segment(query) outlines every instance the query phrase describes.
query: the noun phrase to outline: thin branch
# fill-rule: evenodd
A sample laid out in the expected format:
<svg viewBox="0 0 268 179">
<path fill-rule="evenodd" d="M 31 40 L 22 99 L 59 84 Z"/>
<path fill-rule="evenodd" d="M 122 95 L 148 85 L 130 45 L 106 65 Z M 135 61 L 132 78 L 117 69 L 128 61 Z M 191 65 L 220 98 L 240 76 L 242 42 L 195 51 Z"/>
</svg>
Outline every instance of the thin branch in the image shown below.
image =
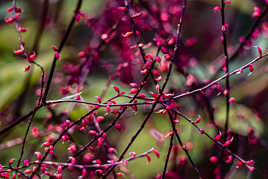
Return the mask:
<svg viewBox="0 0 268 179">
<path fill-rule="evenodd" d="M 144 63 L 146 62 L 145 53 L 143 49 L 140 45 L 141 41 L 137 33 L 137 27 L 135 23 L 133 18 L 132 17 L 131 11 L 132 11 L 131 5 L 129 4 L 128 0 L 124 0 L 125 6 L 127 7 L 128 13 L 132 27 L 132 30 L 134 34 L 136 42 L 136 44 L 140 52 Z M 155 85 L 159 83 L 153 78 L 153 75 L 151 71 L 149 71 L 149 72 L 152 77 L 152 79 Z"/>
<path fill-rule="evenodd" d="M 69 130 L 73 127 L 78 124 L 84 119 L 97 110 L 97 108 L 95 108 L 89 111 L 89 112 L 85 114 L 78 120 L 73 123 L 62 132 L 60 134 L 58 137 L 51 145 L 54 148 L 56 145 Z M 41 162 L 45 160 L 49 153 L 49 151 L 46 151 L 46 152 L 40 161 L 41 161 Z M 35 173 L 40 169 L 41 165 L 40 164 L 37 168 L 37 169 L 34 173 L 33 172 L 31 177 L 34 176 Z M 115 97 L 112 98 L 107 100 L 107 102 L 115 98 Z M 103 134 L 104 133 L 100 134 L 103 135 Z M 80 151 L 81 153 L 81 150 Z"/>
<path fill-rule="evenodd" d="M 140 133 L 144 128 L 146 124 L 150 118 L 153 113 L 155 108 L 158 103 L 158 102 L 159 101 L 155 102 L 152 106 L 150 111 L 139 128 L 137 131 L 132 137 L 130 141 L 125 148 L 121 154 L 118 160 L 118 161 L 122 160 L 124 156 L 127 152 L 130 147 L 134 142 Z M 111 171 L 116 167 L 115 166 L 111 167 L 104 175 L 103 178 L 107 178 L 105 177 L 108 176 Z"/>
<path fill-rule="evenodd" d="M 242 163 L 246 164 L 246 160 L 243 159 L 238 155 L 234 153 L 229 149 L 224 146 L 223 144 L 212 137 L 203 129 L 200 128 L 195 122 L 179 111 L 175 109 L 173 109 L 173 111 L 183 118 L 194 126 L 200 133 L 205 135 L 217 145 L 217 146 L 225 151 L 231 155 L 235 158 L 242 162 Z M 165 106 L 167 105 L 165 104 L 164 104 Z"/>
<path fill-rule="evenodd" d="M 1 130 L 0 132 L 0 136 L 7 132 L 22 122 L 32 115 L 35 110 L 39 110 L 42 106 L 37 106 L 36 108 L 29 112 L 25 115 L 17 119 L 10 124 L 6 127 Z"/>
<path fill-rule="evenodd" d="M 174 132 L 177 139 L 181 147 L 184 151 L 187 156 L 187 157 L 195 171 L 196 171 L 197 174 L 199 179 L 201 179 L 201 177 L 200 172 L 198 168 L 194 162 L 188 151 L 186 147 L 183 143 L 178 133 L 174 122 L 173 119 L 172 115 L 170 111 L 168 111 L 168 113 L 172 127 L 173 131 Z"/>
<path fill-rule="evenodd" d="M 225 22 L 225 1 L 223 0 L 221 0 L 221 19 L 222 29 L 221 29 L 222 33 L 222 38 L 224 39 L 221 39 L 223 44 L 224 53 L 225 57 L 225 67 L 226 69 L 225 71 L 228 75 L 229 71 L 229 55 L 227 49 L 227 42 L 225 30 L 223 30 L 227 28 Z M 226 95 L 226 116 L 225 123 L 224 136 L 226 137 L 228 129 L 229 119 L 230 103 L 229 104 L 230 94 L 230 83 L 229 76 L 227 76 L 226 79 L 226 90 L 229 92 Z"/>
<path fill-rule="evenodd" d="M 89 115 L 95 111 L 97 109 L 94 109 L 85 114 L 78 120 L 73 123 L 62 132 L 60 134 L 58 137 L 58 138 L 50 145 L 54 147 L 62 138 L 71 128 L 78 124 Z M 45 160 L 49 153 L 49 151 L 46 151 L 46 152 L 40 161 L 43 162 Z M 41 165 L 38 165 L 37 169 L 32 173 L 31 177 L 33 177 L 35 174 L 41 167 Z"/>
<path fill-rule="evenodd" d="M 162 174 L 162 179 L 165 179 L 165 177 L 167 169 L 168 163 L 170 156 L 172 150 L 173 144 L 174 133 L 173 132 L 170 138 L 170 142 L 169 147 L 166 158 L 164 168 Z"/>
<path fill-rule="evenodd" d="M 17 164 L 17 167 L 20 165 L 24 152 L 26 142 L 28 134 L 30 130 L 31 125 L 34 119 L 35 113 L 36 115 L 36 110 L 35 110 L 32 115 L 30 121 L 29 119 L 29 123 L 28 123 L 26 131 L 24 136 L 21 150 Z"/>
<path fill-rule="evenodd" d="M 160 93 L 158 97 L 157 97 L 150 110 L 150 111 L 147 115 L 143 122 L 137 131 L 132 137 L 130 141 L 121 154 L 119 158 L 119 160 L 123 160 L 122 159 L 130 147 L 134 142 L 140 133 L 144 128 L 146 124 L 150 118 L 154 111 L 154 110 L 159 102 L 165 88 L 169 80 L 171 74 L 172 68 L 172 64 L 170 64 L 169 68 L 168 73 L 161 89 L 160 88 Z M 104 174 L 103 178 L 106 178 L 109 174 L 115 167 L 116 166 L 112 167 Z"/>
<path fill-rule="evenodd" d="M 123 109 L 117 116 L 113 121 L 107 128 L 103 130 L 103 132 L 99 134 L 99 135 L 94 138 L 89 142 L 74 155 L 77 156 L 78 156 L 87 149 L 87 147 L 91 146 L 92 144 L 98 140 L 98 138 L 102 137 L 103 135 L 104 134 L 110 130 L 113 126 L 115 126 L 116 123 L 124 113 L 127 109 Z M 132 103 L 137 97 L 138 99 L 138 96 L 143 88 L 145 87 L 146 83 L 142 83 L 138 90 L 138 92 L 130 99 L 129 103 Z M 149 79 L 150 73 L 147 73 L 143 79 L 142 81 L 147 81 L 148 77 Z M 154 60 L 151 67 L 149 70 L 150 72 L 153 69 L 155 62 Z M 160 49 L 159 47 L 156 54 L 157 57 L 159 55 Z"/>
<path fill-rule="evenodd" d="M 64 35 L 62 40 L 60 44 L 58 49 L 58 53 L 60 53 L 62 50 L 68 38 L 73 27 L 75 23 L 76 16 L 79 12 L 82 4 L 82 0 L 78 0 L 74 14 L 70 23 L 65 34 Z M 55 69 L 57 60 L 58 59 L 54 56 L 49 75 L 47 83 L 44 94 L 42 101 L 44 104 L 46 101 L 46 100 L 49 90 L 51 84 Z"/>
<path fill-rule="evenodd" d="M 135 156 L 130 157 L 124 160 L 116 162 L 104 164 L 99 164 L 83 165 L 68 163 L 57 162 L 49 161 L 37 161 L 30 164 L 39 164 L 37 165 L 44 164 L 51 165 L 62 166 L 66 167 L 70 166 L 81 169 L 88 168 L 102 168 L 115 166 L 122 165 L 128 161 L 132 161 L 136 159 L 146 157 L 148 154 L 153 153 L 154 149 L 153 149 L 148 150 L 148 151 Z"/>
<path fill-rule="evenodd" d="M 251 28 L 250 30 L 243 41 L 239 44 L 239 46 L 235 51 L 230 57 L 229 60 L 230 62 L 236 60 L 239 55 L 244 48 L 248 42 L 252 37 L 253 34 L 264 18 L 267 15 L 268 11 L 268 6 L 267 4 L 264 10 L 254 23 Z M 221 67 L 219 67 L 215 74 L 211 79 L 215 79 L 215 78 L 219 73 L 221 71 Z"/>
<path fill-rule="evenodd" d="M 18 160 L 17 167 L 20 165 L 24 152 L 26 142 L 28 134 L 30 130 L 32 123 L 34 119 L 34 117 L 38 109 L 41 109 L 35 107 L 33 111 L 32 116 L 27 127 L 24 138 L 23 137 L 23 141 L 20 155 Z M 41 103 L 43 91 L 44 85 L 44 70 L 42 66 L 35 62 L 32 62 L 40 68 L 42 73 L 41 84 L 41 90 L 37 105 L 37 107 L 40 106 L 41 108 L 42 104 Z"/>
<path fill-rule="evenodd" d="M 267 57 L 268 55 L 268 53 L 267 53 L 263 55 L 259 57 L 258 57 L 246 64 L 241 67 L 240 67 L 236 69 L 230 73 L 227 73 L 219 78 L 200 88 L 187 92 L 177 95 L 171 98 L 171 99 L 175 99 L 176 100 L 183 97 L 191 95 L 197 93 L 199 93 L 209 88 L 217 83 L 222 80 L 226 78 L 228 77 L 226 76 L 232 76 L 236 74 L 240 74 L 240 71 L 246 69 L 250 64 L 254 64 L 255 63 L 263 58 Z"/>
<path fill-rule="evenodd" d="M 144 105 L 150 105 L 153 103 L 149 102 L 141 102 L 131 103 L 115 104 L 109 104 L 99 103 L 89 102 L 78 100 L 68 100 L 61 99 L 57 100 L 51 100 L 46 102 L 48 106 L 49 105 L 61 103 L 78 103 L 92 105 L 94 106 L 105 107 L 109 106 L 112 107 L 129 106 Z"/>
</svg>

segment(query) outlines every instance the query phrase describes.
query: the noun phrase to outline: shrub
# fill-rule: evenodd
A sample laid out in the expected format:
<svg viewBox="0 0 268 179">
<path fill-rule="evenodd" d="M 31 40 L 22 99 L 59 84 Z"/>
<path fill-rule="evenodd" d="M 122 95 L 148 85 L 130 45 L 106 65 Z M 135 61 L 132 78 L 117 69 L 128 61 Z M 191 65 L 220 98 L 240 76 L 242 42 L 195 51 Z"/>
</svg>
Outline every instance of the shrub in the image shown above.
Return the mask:
<svg viewBox="0 0 268 179">
<path fill-rule="evenodd" d="M 268 30 L 267 17 L 268 1 L 240 1 L 220 0 L 216 1 L 162 0 L 151 1 L 147 0 L 57 1 L 38 1 L 20 2 L 14 1 L 2 2 L 2 9 L 8 11 L 1 24 L 0 35 L 6 45 L 1 45 L 2 57 L 0 77 L 2 103 L 0 101 L 1 121 L 0 135 L 2 142 L 0 146 L 1 154 L 0 177 L 5 178 L 42 178 L 46 176 L 52 178 L 134 178 L 210 178 L 234 178 L 250 176 L 261 178 L 267 177 L 266 159 L 265 152 L 267 146 L 265 137 L 267 113 L 267 90 L 266 41 Z"/>
</svg>

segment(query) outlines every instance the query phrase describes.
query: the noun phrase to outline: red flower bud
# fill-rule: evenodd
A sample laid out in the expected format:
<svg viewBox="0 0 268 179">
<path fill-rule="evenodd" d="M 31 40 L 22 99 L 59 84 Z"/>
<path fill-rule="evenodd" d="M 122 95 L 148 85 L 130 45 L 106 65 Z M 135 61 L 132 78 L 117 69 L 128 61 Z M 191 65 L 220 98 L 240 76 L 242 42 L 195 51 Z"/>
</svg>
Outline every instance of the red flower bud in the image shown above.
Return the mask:
<svg viewBox="0 0 268 179">
<path fill-rule="evenodd" d="M 209 162 L 216 163 L 218 162 L 218 158 L 215 156 L 211 156 L 209 160 L 211 161 Z"/>
<path fill-rule="evenodd" d="M 195 121 L 196 124 L 200 122 L 201 120 L 201 116 L 199 115 L 197 119 Z"/>
<path fill-rule="evenodd" d="M 113 86 L 114 90 L 119 93 L 120 91 L 120 90 L 117 86 Z"/>
<path fill-rule="evenodd" d="M 254 66 L 251 64 L 250 63 L 248 67 L 250 72 L 253 72 L 254 70 Z"/>
<path fill-rule="evenodd" d="M 60 58 L 60 53 L 59 52 L 55 52 L 55 54 L 54 55 L 56 60 L 59 60 Z"/>
<path fill-rule="evenodd" d="M 233 97 L 232 96 L 229 100 L 229 103 L 234 103 L 235 102 L 235 98 Z"/>
<path fill-rule="evenodd" d="M 258 51 L 260 57 L 264 56 L 263 55 L 262 50 L 260 47 L 257 47 L 257 51 Z"/>
<path fill-rule="evenodd" d="M 15 51 L 14 52 L 15 55 L 20 55 L 24 53 L 24 49 L 20 49 Z"/>
<path fill-rule="evenodd" d="M 127 33 L 121 35 L 125 38 L 129 38 L 128 37 L 132 36 L 133 32 L 125 32 Z"/>
<path fill-rule="evenodd" d="M 129 93 L 132 94 L 136 94 L 139 90 L 136 88 L 132 88 Z"/>
</svg>

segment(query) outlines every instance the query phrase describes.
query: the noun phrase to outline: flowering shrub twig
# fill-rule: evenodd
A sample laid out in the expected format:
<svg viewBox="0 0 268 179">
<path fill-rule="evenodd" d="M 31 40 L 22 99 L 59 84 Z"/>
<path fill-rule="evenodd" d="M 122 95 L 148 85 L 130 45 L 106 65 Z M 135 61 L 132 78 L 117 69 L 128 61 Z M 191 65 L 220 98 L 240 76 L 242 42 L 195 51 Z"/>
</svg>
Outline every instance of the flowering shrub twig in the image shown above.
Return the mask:
<svg viewBox="0 0 268 179">
<path fill-rule="evenodd" d="M 245 37 L 237 37 L 237 32 L 231 18 L 232 14 L 243 13 L 229 0 L 223 0 L 211 10 L 211 2 L 202 2 L 202 7 L 186 0 L 158 0 L 154 1 L 144 0 L 133 1 L 127 0 L 112 0 L 93 2 L 77 0 L 74 7 L 66 1 L 53 2 L 48 0 L 34 3 L 21 1 L 23 9 L 18 6 L 17 0 L 12 0 L 12 5 L 2 25 L 15 29 L 17 33 L 16 42 L 20 47 L 11 53 L 17 57 L 21 57 L 27 65 L 23 70 L 27 76 L 22 90 L 13 95 L 0 109 L 0 133 L 1 139 L 0 152 L 15 149 L 19 152 L 15 154 L 11 153 L 0 161 L 0 178 L 42 178 L 46 175 L 50 178 L 131 178 L 135 174 L 149 178 L 220 178 L 230 177 L 243 166 L 255 176 L 255 167 L 264 177 L 267 169 L 263 169 L 257 156 L 260 149 L 267 149 L 267 142 L 260 137 L 266 121 L 265 96 L 268 88 L 264 73 L 268 72 L 265 66 L 268 53 L 261 48 L 268 33 L 268 24 L 265 18 L 268 12 L 268 0 L 257 1 L 252 14 L 243 14 L 241 23 L 251 16 L 254 20 Z M 28 17 L 38 21 L 31 50 L 28 49 L 28 39 L 24 34 L 31 33 L 21 23 L 28 22 Z M 147 160 L 146 164 L 154 165 L 151 152 L 157 157 L 157 167 L 154 171 L 138 173 L 142 165 L 142 157 Z M 255 89 L 248 95 L 236 93 L 236 87 L 243 87 L 242 80 L 252 84 Z M 205 25 L 195 17 L 195 8 L 199 17 L 205 14 L 208 19 L 216 12 L 215 20 Z M 32 10 L 28 12 L 28 6 L 37 6 L 42 8 L 40 19 L 29 13 L 39 13 Z M 192 127 L 202 135 L 205 135 L 212 145 L 203 143 L 203 137 L 192 135 Z M 58 47 L 50 44 L 52 39 L 57 43 L 56 35 L 62 35 Z M 53 52 L 53 59 L 46 64 L 48 51 Z M 65 22 L 65 14 L 70 14 L 71 22 Z M 41 73 L 37 75 L 33 70 L 32 65 L 36 66 Z M 4 83 L 8 88 L 6 95 L 12 92 L 9 84 Z M 240 38 L 240 43 L 236 44 L 231 38 Z M 100 6 L 92 12 L 86 8 Z M 224 97 L 224 106 L 217 102 L 223 100 L 220 96 Z M 62 27 L 64 23 L 69 23 L 66 29 Z M 70 7 L 74 8 L 74 12 L 69 12 Z M 240 27 L 240 18 L 236 25 Z M 129 165 L 130 160 L 135 166 Z M 252 89 L 242 89 L 248 92 Z M 221 109 L 225 111 L 222 116 Z"/>
</svg>

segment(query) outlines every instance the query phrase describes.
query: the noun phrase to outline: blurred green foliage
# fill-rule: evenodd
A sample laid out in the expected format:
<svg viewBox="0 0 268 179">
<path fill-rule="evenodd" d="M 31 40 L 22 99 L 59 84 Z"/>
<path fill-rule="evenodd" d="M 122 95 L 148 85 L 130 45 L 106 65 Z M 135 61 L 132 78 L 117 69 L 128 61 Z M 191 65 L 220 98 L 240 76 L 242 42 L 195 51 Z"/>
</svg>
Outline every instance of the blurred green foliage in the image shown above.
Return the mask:
<svg viewBox="0 0 268 179">
<path fill-rule="evenodd" d="M 0 111 L 13 102 L 23 91 L 28 72 L 24 72 L 27 62 L 12 55 L 13 51 L 18 48 L 18 42 L 14 25 L 0 24 L 0 31 Z M 239 104 L 232 104 L 230 115 L 230 128 L 239 134 L 246 136 L 250 127 L 254 128 L 259 136 L 267 132 L 267 125 L 257 117 L 253 110 L 244 103 Z M 190 152 L 194 160 L 198 165 L 201 160 L 208 161 L 208 156 L 201 155 L 212 145 L 210 141 L 181 118 L 178 125 L 183 142 L 191 142 L 194 148 Z M 157 142 L 150 133 L 150 129 L 153 128 L 164 134 L 170 130 L 170 125 L 168 120 L 159 114 L 154 114 L 145 130 L 140 135 L 129 151 L 135 151 L 138 155 L 153 147 L 157 149 Z M 131 161 L 127 167 L 138 178 L 148 178 L 162 171 L 168 147 L 169 140 L 165 140 L 162 146 L 158 148 L 160 152 L 160 158 L 158 159 L 151 154 L 152 160 L 149 166 L 145 158 Z M 235 86 L 231 93 L 237 100 L 241 100 L 257 94 L 268 86 L 268 76 L 263 75 L 264 69 L 262 65 L 257 65 L 258 71 L 245 82 Z M 53 43 L 57 45 L 61 38 L 61 31 L 54 27 L 55 24 L 46 28 L 40 44 L 40 51 L 37 60 L 45 69 L 47 74 L 52 61 L 53 53 L 50 47 Z M 108 137 L 118 145 L 119 153 L 122 151 L 145 117 L 144 113 L 138 113 L 125 121 L 127 129 L 118 136 L 118 132 L 111 133 Z M 25 12 L 25 19 L 22 18 L 22 23 L 30 30 L 22 35 L 28 49 L 30 49 L 35 34 L 38 28 L 39 19 L 35 17 L 30 17 L 31 3 L 20 1 L 17 3 L 22 7 Z M 100 89 L 103 89 L 107 81 L 107 74 L 98 74 L 95 76 L 89 76 L 87 80 L 87 84 L 84 88 L 81 95 L 87 101 L 96 101 L 95 96 L 100 95 Z M 88 0 L 83 3 L 82 11 L 87 13 L 88 16 L 96 16 L 100 13 L 105 1 Z M 60 27 L 64 30 L 73 14 L 76 1 L 65 1 L 60 20 Z M 83 41 L 79 44 L 72 44 L 71 37 L 64 48 L 62 61 L 76 61 L 76 53 L 80 50 L 75 47 L 80 46 L 85 42 Z M 237 9 L 240 13 L 250 15 L 254 4 L 248 0 L 232 0 L 232 6 Z M 218 108 L 215 113 L 216 122 L 223 127 L 225 116 L 225 107 L 223 98 L 218 98 L 213 102 Z M 0 152 L 0 162 L 5 162 L 12 157 L 18 156 L 18 146 Z M 82 105 L 81 107 L 75 106 L 69 117 L 74 121 L 80 118 L 87 111 Z M 34 68 L 31 80 L 31 85 L 33 89 L 37 89 L 40 81 L 41 73 L 38 68 Z M 4 141 L 22 136 L 25 131 L 25 125 L 20 125 L 15 128 Z M 208 78 L 208 75 L 203 73 L 205 67 L 200 65 L 191 70 L 203 80 Z M 0 17 L 2 21 L 5 17 L 7 8 L 11 5 L 11 0 L 1 4 L 0 11 Z M 57 154 L 62 162 L 66 160 L 66 155 L 60 151 L 66 149 L 67 145 L 61 143 L 57 149 Z M 208 121 L 206 118 L 200 122 L 200 128 L 206 128 L 209 134 L 215 136 L 215 131 L 208 126 Z M 174 74 L 171 79 L 171 83 L 176 83 L 180 88 L 185 81 L 178 74 Z M 262 36 L 258 41 L 258 45 L 265 49 L 267 46 L 267 38 Z M 52 99 L 59 98 L 58 88 L 54 87 L 50 96 Z M 248 72 L 240 76 L 231 79 L 231 83 L 239 81 L 240 79 L 248 76 Z M 246 172 L 237 171 L 232 178 L 245 177 Z M 87 137 L 80 135 L 78 143 L 82 144 L 88 141 Z M 64 104 L 58 110 L 60 111 L 69 109 L 72 104 Z M 37 118 L 41 118 L 45 116 L 46 112 L 44 109 L 37 113 Z M 30 101 L 36 100 L 35 90 L 31 90 Z M 129 88 L 125 85 L 120 83 L 114 84 L 120 86 L 121 89 L 128 91 Z M 106 96 L 114 96 L 114 91 L 109 87 Z M 31 110 L 34 105 L 27 102 L 25 111 Z M 206 0 L 210 6 L 220 1 Z M 233 64 L 232 68 L 242 65 L 240 59 L 239 62 Z M 32 140 L 27 147 L 26 151 L 36 141 Z M 85 38 L 89 34 L 80 34 L 79 38 Z M 41 121 L 34 124 L 42 128 Z M 105 116 L 105 108 L 99 111 Z M 121 100 L 116 101 L 120 103 L 128 101 L 119 99 Z M 6 123 L 5 118 L 0 118 L 2 122 Z M 35 13 L 39 13 L 40 9 L 35 9 Z M 50 2 L 52 7 L 55 1 Z M 195 119 L 198 116 L 190 116 Z M 185 155 L 180 151 L 179 155 Z M 60 67 L 56 70 L 62 70 Z M 186 101 L 183 99 L 182 104 Z M 145 111 L 149 109 L 142 109 Z M 246 58 L 243 63 L 246 62 Z"/>
</svg>

